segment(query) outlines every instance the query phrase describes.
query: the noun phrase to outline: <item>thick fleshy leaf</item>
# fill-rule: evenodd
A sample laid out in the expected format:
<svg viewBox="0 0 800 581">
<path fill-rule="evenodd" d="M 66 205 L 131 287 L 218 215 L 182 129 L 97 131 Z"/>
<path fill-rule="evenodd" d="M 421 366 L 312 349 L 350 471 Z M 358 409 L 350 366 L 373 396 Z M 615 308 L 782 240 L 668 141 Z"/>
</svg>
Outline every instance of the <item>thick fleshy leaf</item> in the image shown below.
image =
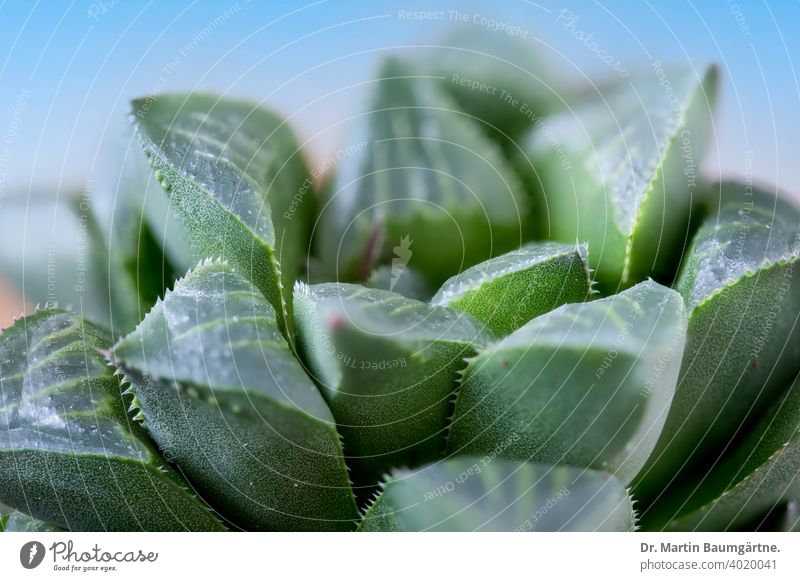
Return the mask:
<svg viewBox="0 0 800 581">
<path fill-rule="evenodd" d="M 286 123 L 277 115 L 248 103 L 221 99 L 207 95 L 162 95 L 134 100 L 132 115 L 150 162 L 188 232 L 198 253 L 226 258 L 259 288 L 277 311 L 279 322 L 284 323 L 285 309 L 280 280 L 289 289 L 306 250 L 308 205 L 305 200 L 307 173 L 293 135 Z"/>
<path fill-rule="evenodd" d="M 354 120 L 344 151 L 351 152 L 339 165 L 328 202 L 321 208 L 316 244 L 323 263 L 337 280 L 365 280 L 379 262 L 411 265 L 437 284 L 466 267 L 519 246 L 526 228 L 526 200 L 517 177 L 502 156 L 499 147 L 488 139 L 468 116 L 461 113 L 433 79 L 415 74 L 412 66 L 393 58 L 383 64 L 367 111 Z"/>
<path fill-rule="evenodd" d="M 793 501 L 800 493 L 800 377 L 761 419 L 752 432 L 707 473 L 702 472 L 685 483 L 680 490 L 669 495 L 663 503 L 655 505 L 648 513 L 647 527 L 651 529 L 720 531 L 739 528 L 778 508 L 782 503 Z M 785 524 L 789 527 L 795 526 L 797 518 L 789 516 Z"/>
<path fill-rule="evenodd" d="M 108 347 L 110 340 L 104 332 L 72 314 L 56 310 L 45 310 L 19 320 L 0 337 L 0 501 L 44 521 L 72 530 L 223 530 L 220 522 L 172 470 L 168 469 L 141 427 L 128 423 L 119 381 L 98 350 Z"/>
<path fill-rule="evenodd" d="M 485 324 L 498 336 L 503 336 L 517 329 L 535 317 L 545 313 L 565 303 L 581 302 L 588 298 L 591 291 L 590 275 L 587 263 L 585 246 L 570 245 L 554 242 L 535 242 L 511 252 L 478 264 L 448 280 L 430 301 L 433 306 L 446 306 L 466 311 Z"/>
<path fill-rule="evenodd" d="M 452 412 L 452 401 L 458 372 L 465 364 L 464 358 L 475 354 L 475 347 L 485 344 L 491 337 L 469 314 L 441 307 L 435 307 L 386 291 L 348 284 L 333 283 L 308 286 L 298 283 L 295 288 L 295 312 L 298 346 L 329 404 L 343 438 L 345 454 L 358 484 L 373 484 L 384 474 L 398 465 L 415 466 L 436 458 L 443 450 L 447 419 Z"/>
<path fill-rule="evenodd" d="M 672 400 L 684 347 L 686 319 L 680 294 L 649 280 L 618 295 L 588 303 L 565 305 L 533 320 L 509 336 L 480 352 L 465 369 L 448 440 L 448 452 L 497 456 L 553 464 L 570 464 L 608 471 L 627 484 L 637 474 L 655 444 Z"/>
<path fill-rule="evenodd" d="M 636 527 L 631 499 L 620 481 L 606 473 L 565 466 L 558 467 L 517 462 L 485 456 L 481 457 L 462 457 L 433 463 L 413 471 L 395 470 L 377 498 L 365 515 L 358 530 L 373 532 L 453 531 L 457 532 L 480 531 L 538 532 L 543 531 L 630 531 Z"/>
<path fill-rule="evenodd" d="M 333 419 L 320 393 L 296 360 L 278 329 L 275 311 L 252 284 L 223 262 L 206 261 L 185 277 L 151 311 L 136 331 L 114 346 L 114 356 L 131 385 L 142 419 L 157 443 L 181 471 L 220 513 L 242 528 L 263 530 L 344 530 L 354 528 L 357 512 Z"/>
<path fill-rule="evenodd" d="M 695 71 L 670 71 L 657 66 L 650 75 L 625 80 L 586 103 L 547 119 L 535 127 L 524 146 L 527 158 L 519 162 L 526 173 L 528 182 L 545 197 L 549 220 L 548 237 L 566 242 L 587 241 L 591 249 L 590 264 L 597 269 L 597 278 L 608 292 L 635 283 L 650 275 L 671 279 L 679 260 L 689 232 L 691 202 L 698 184 L 699 167 L 710 133 L 713 106 L 717 89 L 717 69 L 709 67 L 699 79 Z"/>
<path fill-rule="evenodd" d="M 417 61 L 422 69 L 441 79 L 442 87 L 454 97 L 460 108 L 486 125 L 485 129 L 504 144 L 533 124 L 538 117 L 559 108 L 567 90 L 550 68 L 534 43 L 521 36 L 522 28 L 513 33 L 505 33 L 470 23 L 456 27 L 432 47 L 424 48 Z"/>
<path fill-rule="evenodd" d="M 689 315 L 687 346 L 677 392 L 659 443 L 635 487 L 637 496 L 648 503 L 663 493 L 664 489 L 684 468 L 690 476 L 706 469 L 723 447 L 742 433 L 743 427 L 754 422 L 800 368 L 800 212 L 785 201 L 742 184 L 728 183 L 721 186 L 722 203 L 704 222 L 695 237 L 676 285 L 688 305 Z"/>
</svg>

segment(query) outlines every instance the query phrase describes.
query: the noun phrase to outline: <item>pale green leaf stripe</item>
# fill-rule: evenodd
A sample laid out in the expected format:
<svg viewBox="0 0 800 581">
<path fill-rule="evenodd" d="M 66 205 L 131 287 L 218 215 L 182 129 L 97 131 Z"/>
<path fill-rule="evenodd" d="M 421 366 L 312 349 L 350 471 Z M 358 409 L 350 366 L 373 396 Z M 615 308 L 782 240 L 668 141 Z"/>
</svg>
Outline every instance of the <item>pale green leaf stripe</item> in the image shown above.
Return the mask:
<svg viewBox="0 0 800 581">
<path fill-rule="evenodd" d="M 502 340 L 491 345 L 471 360 L 464 372 L 448 440 L 448 452 L 499 456 L 551 464 L 571 464 L 611 472 L 627 485 L 643 465 L 656 442 L 672 400 L 685 341 L 686 318 L 680 294 L 649 280 L 615 296 L 587 303 L 565 305 L 535 319 Z"/>
<path fill-rule="evenodd" d="M 305 373 L 278 330 L 275 311 L 254 286 L 222 261 L 206 261 L 189 273 L 153 309 L 135 331 L 115 346 L 114 355 L 131 385 L 143 421 L 160 447 L 221 514 L 241 528 L 256 530 L 346 530 L 354 528 L 357 512 L 332 415 L 318 390 Z"/>
<path fill-rule="evenodd" d="M 384 474 L 397 465 L 415 466 L 435 458 L 441 453 L 458 371 L 465 365 L 464 357 L 474 355 L 476 346 L 485 345 L 492 336 L 468 314 L 441 307 L 436 307 L 387 291 L 348 284 L 332 283 L 308 286 L 299 283 L 295 288 L 295 317 L 299 348 L 329 404 L 343 438 L 345 454 L 357 484 L 373 484 Z"/>
<path fill-rule="evenodd" d="M 586 260 L 586 247 L 553 242 L 537 242 L 527 244 L 519 249 L 478 264 L 453 277 L 446 282 L 431 300 L 433 306 L 446 306 L 467 312 L 486 325 L 498 336 L 503 336 L 519 328 L 530 320 L 563 304 L 581 302 L 587 299 L 591 290 L 590 274 Z"/>
<path fill-rule="evenodd" d="M 412 66 L 395 58 L 386 60 L 381 68 L 366 113 L 354 120 L 344 150 L 349 153 L 337 168 L 330 199 L 321 209 L 316 243 L 323 265 L 339 280 L 365 280 L 377 262 L 414 267 L 436 284 L 466 267 L 519 246 L 525 231 L 527 208 L 521 185 L 498 147 L 485 136 L 468 116 L 461 113 L 433 79 L 415 74 Z"/>
<path fill-rule="evenodd" d="M 709 67 L 699 79 L 695 70 L 664 70 L 659 65 L 646 75 L 624 80 L 585 103 L 545 120 L 533 129 L 524 146 L 526 157 L 519 162 L 529 181 L 546 198 L 550 229 L 548 237 L 570 243 L 577 239 L 587 242 L 593 251 L 589 258 L 601 284 L 609 291 L 635 283 L 650 275 L 670 276 L 677 266 L 688 233 L 690 204 L 697 190 L 699 167 L 709 139 L 718 82 L 717 68 Z"/>
<path fill-rule="evenodd" d="M 790 501 L 800 495 L 800 377 L 764 416 L 752 432 L 709 473 L 692 479 L 684 488 L 682 495 L 658 510 L 660 517 L 671 518 L 664 528 L 671 530 L 689 530 L 720 531 L 733 529 L 752 524 L 784 502 Z M 658 521 L 655 515 L 651 520 Z"/>
<path fill-rule="evenodd" d="M 363 517 L 359 530 L 367 532 L 391 532 L 445 531 L 460 532 L 483 531 L 532 532 L 555 531 L 589 532 L 594 531 L 630 531 L 635 529 L 635 517 L 631 499 L 620 481 L 605 473 L 565 466 L 559 467 L 516 462 L 490 457 L 471 457 L 467 456 L 437 462 L 412 471 L 403 469 L 395 470 Z"/>
<path fill-rule="evenodd" d="M 144 431 L 129 422 L 125 412 L 119 381 L 100 353 L 111 342 L 106 333 L 68 312 L 47 309 L 21 319 L 0 335 L 0 485 L 0 501 L 39 519 L 69 530 L 167 531 L 188 530 L 223 530 L 221 523 L 187 487 L 181 478 L 166 466 Z"/>
<path fill-rule="evenodd" d="M 732 182 L 721 185 L 721 202 L 717 210 L 711 213 L 698 230 L 676 284 L 690 309 L 687 346 L 676 396 L 659 443 L 635 485 L 636 493 L 648 502 L 656 498 L 683 468 L 690 474 L 703 469 L 730 440 L 740 433 L 741 427 L 757 418 L 800 368 L 800 266 L 800 211 L 774 195 Z"/>
<path fill-rule="evenodd" d="M 198 254 L 226 257 L 262 291 L 278 313 L 279 320 L 283 325 L 285 312 L 281 278 L 290 287 L 306 249 L 308 200 L 299 195 L 307 176 L 293 136 L 283 121 L 272 113 L 247 103 L 220 99 L 209 95 L 175 94 L 136 99 L 132 103 L 132 116 L 151 164 L 188 232 Z"/>
</svg>

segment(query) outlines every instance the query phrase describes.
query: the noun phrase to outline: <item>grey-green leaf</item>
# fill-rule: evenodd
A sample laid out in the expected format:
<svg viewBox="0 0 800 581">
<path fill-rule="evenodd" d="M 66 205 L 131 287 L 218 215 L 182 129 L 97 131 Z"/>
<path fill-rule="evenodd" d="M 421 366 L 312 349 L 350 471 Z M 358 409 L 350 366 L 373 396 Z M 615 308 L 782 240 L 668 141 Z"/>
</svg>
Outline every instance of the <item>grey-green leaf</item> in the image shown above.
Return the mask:
<svg viewBox="0 0 800 581">
<path fill-rule="evenodd" d="M 433 307 L 392 292 L 343 283 L 332 283 L 307 286 L 299 283 L 295 288 L 295 312 L 298 346 L 330 406 L 344 441 L 344 450 L 356 482 L 364 485 L 373 484 L 384 474 L 398 465 L 416 466 L 436 458 L 443 450 L 445 433 L 458 372 L 465 364 L 464 358 L 475 354 L 475 348 L 487 343 L 492 336 L 467 313 L 440 307 Z"/>
<path fill-rule="evenodd" d="M 693 195 L 698 186 L 699 167 L 711 133 L 712 115 L 718 82 L 717 68 L 708 68 L 699 79 L 693 70 L 664 70 L 658 63 L 648 75 L 628 78 L 572 110 L 547 118 L 533 129 L 524 146 L 526 157 L 519 162 L 530 184 L 544 196 L 549 218 L 549 238 L 571 243 L 577 239 L 588 242 L 591 249 L 590 264 L 597 269 L 597 278 L 608 292 L 635 283 L 650 275 L 671 279 L 689 233 L 689 214 Z"/>
<path fill-rule="evenodd" d="M 47 309 L 21 319 L 0 335 L 0 427 L 0 501 L 39 519 L 70 530 L 223 530 L 221 523 L 191 491 L 175 472 L 167 468 L 146 433 L 138 426 L 130 424 L 126 415 L 119 381 L 98 350 L 109 346 L 110 339 L 104 332 L 71 313 Z"/>
<path fill-rule="evenodd" d="M 275 311 L 252 284 L 223 262 L 207 261 L 192 271 L 151 311 L 136 331 L 115 346 L 114 355 L 130 383 L 145 425 L 166 455 L 221 514 L 242 528 L 262 530 L 345 530 L 354 528 L 357 512 L 332 415 L 313 382 L 308 378 L 279 331 Z"/>
<path fill-rule="evenodd" d="M 485 136 L 469 117 L 461 113 L 433 79 L 415 74 L 413 66 L 394 58 L 385 61 L 379 72 L 368 110 L 354 120 L 344 151 L 349 153 L 339 164 L 330 197 L 321 209 L 316 244 L 323 263 L 337 280 L 365 280 L 378 263 L 411 265 L 436 284 L 471 265 L 519 246 L 526 232 L 527 203 L 518 179 L 496 145 Z"/>
<path fill-rule="evenodd" d="M 298 192 L 309 190 L 304 185 L 308 177 L 294 138 L 286 123 L 275 114 L 247 103 L 220 99 L 209 95 L 177 94 L 143 98 L 132 101 L 133 118 L 150 162 L 187 230 L 198 254 L 225 257 L 259 288 L 277 311 L 279 323 L 284 324 L 285 311 L 282 284 L 290 288 L 306 250 L 308 203 Z"/>
<path fill-rule="evenodd" d="M 800 492 L 800 376 L 762 418 L 754 429 L 708 473 L 702 472 L 695 475 L 684 484 L 678 495 L 673 494 L 663 503 L 652 508 L 648 520 L 648 527 L 684 531 L 691 530 L 718 531 L 734 529 L 747 524 L 778 507 L 782 503 L 793 500 Z M 795 522 L 786 522 L 790 528 Z"/>
<path fill-rule="evenodd" d="M 532 319 L 566 303 L 582 302 L 587 299 L 591 291 L 591 284 L 585 247 L 554 242 L 538 242 L 527 244 L 519 249 L 478 264 L 448 280 L 430 301 L 433 306 L 446 306 L 468 312 L 499 336 L 503 336 L 517 329 Z"/>
<path fill-rule="evenodd" d="M 422 69 L 439 78 L 443 88 L 452 95 L 463 110 L 486 125 L 485 129 L 506 144 L 514 137 L 529 127 L 542 115 L 553 111 L 561 106 L 561 102 L 568 90 L 549 66 L 534 44 L 521 34 L 529 32 L 522 27 L 506 34 L 470 23 L 456 27 L 431 47 L 423 48 L 417 60 Z"/>
<path fill-rule="evenodd" d="M 586 303 L 565 305 L 535 319 L 502 340 L 488 347 L 472 359 L 464 372 L 448 440 L 448 452 L 497 456 L 552 464 L 569 464 L 609 471 L 627 485 L 643 465 L 656 442 L 673 396 L 684 346 L 686 319 L 681 295 L 650 280 L 612 297 Z"/>
<path fill-rule="evenodd" d="M 482 457 L 462 457 L 433 463 L 413 471 L 395 470 L 378 497 L 366 513 L 358 530 L 370 532 L 452 531 L 457 532 L 480 531 L 536 532 L 545 531 L 630 531 L 635 529 L 635 518 L 631 499 L 620 481 L 606 473 L 565 466 L 558 467 L 510 461 L 486 456 Z"/>
<path fill-rule="evenodd" d="M 385 266 L 378 267 L 364 284 L 366 287 L 391 291 L 416 300 L 428 301 L 434 293 L 425 277 L 415 269 L 397 264 L 395 267 Z"/>
<path fill-rule="evenodd" d="M 647 465 L 635 484 L 636 493 L 646 502 L 654 500 L 682 469 L 694 474 L 742 431 L 743 426 L 754 421 L 800 368 L 800 212 L 784 200 L 742 184 L 728 183 L 722 186 L 720 207 L 704 221 L 695 237 L 676 285 L 688 305 L 689 315 L 687 346 L 677 392 L 659 443 Z"/>
</svg>

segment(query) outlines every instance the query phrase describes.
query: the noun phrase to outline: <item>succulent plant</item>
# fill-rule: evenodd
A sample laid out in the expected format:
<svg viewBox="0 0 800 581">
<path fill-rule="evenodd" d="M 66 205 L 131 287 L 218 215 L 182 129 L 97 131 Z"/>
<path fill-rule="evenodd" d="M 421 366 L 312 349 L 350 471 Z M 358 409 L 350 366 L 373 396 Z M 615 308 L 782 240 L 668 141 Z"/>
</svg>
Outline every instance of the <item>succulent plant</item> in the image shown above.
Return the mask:
<svg viewBox="0 0 800 581">
<path fill-rule="evenodd" d="M 131 117 L 143 154 L 124 162 L 121 211 L 111 232 L 76 202 L 90 247 L 87 288 L 98 299 L 76 304 L 74 293 L 62 298 L 72 310 L 48 304 L 17 319 L 0 337 L 0 527 L 9 530 L 575 531 L 797 529 L 800 482 L 800 211 L 788 199 L 742 182 L 711 183 L 695 172 L 709 139 L 719 72 L 662 71 L 599 89 L 595 99 L 575 91 L 560 108 L 539 84 L 513 78 L 515 68 L 472 57 L 480 43 L 438 59 L 436 51 L 421 59 L 387 58 L 373 87 L 369 109 L 354 117 L 346 149 L 323 197 L 310 190 L 310 172 L 286 119 L 257 105 L 200 94 L 166 94 L 133 100 Z M 538 102 L 536 123 L 518 110 L 435 76 L 445 70 L 485 78 Z M 51 298 L 27 278 L 27 296 Z"/>
</svg>

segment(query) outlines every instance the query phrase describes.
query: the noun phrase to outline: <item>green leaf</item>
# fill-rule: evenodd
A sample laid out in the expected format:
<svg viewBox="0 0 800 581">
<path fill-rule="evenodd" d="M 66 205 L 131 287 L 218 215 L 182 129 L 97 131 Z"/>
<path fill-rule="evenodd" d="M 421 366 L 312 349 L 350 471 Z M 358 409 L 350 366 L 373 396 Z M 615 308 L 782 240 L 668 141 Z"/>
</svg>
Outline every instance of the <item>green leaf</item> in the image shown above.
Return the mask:
<svg viewBox="0 0 800 581">
<path fill-rule="evenodd" d="M 196 496 L 188 490 L 180 477 L 166 466 L 143 430 L 128 422 L 118 379 L 99 351 L 108 346 L 110 339 L 104 332 L 72 314 L 56 310 L 45 310 L 19 320 L 0 336 L 0 427 L 0 501 L 39 519 L 70 530 L 223 530 L 220 522 Z"/>
<path fill-rule="evenodd" d="M 329 404 L 343 438 L 345 453 L 357 484 L 373 484 L 384 474 L 397 465 L 415 466 L 434 459 L 441 453 L 458 371 L 465 365 L 464 358 L 475 354 L 475 347 L 486 343 L 491 337 L 470 315 L 441 307 L 433 307 L 395 293 L 348 284 L 331 283 L 308 286 L 298 282 L 295 288 L 295 321 L 299 348 Z"/>
<path fill-rule="evenodd" d="M 433 306 L 446 306 L 467 312 L 486 325 L 498 336 L 503 336 L 517 329 L 530 320 L 563 304 L 584 301 L 591 292 L 590 274 L 586 260 L 586 247 L 552 242 L 537 242 L 526 245 L 519 249 L 476 265 L 448 280 L 430 301 Z"/>
<path fill-rule="evenodd" d="M 207 261 L 186 276 L 151 311 L 136 331 L 115 346 L 114 355 L 129 382 L 145 424 L 165 454 L 222 515 L 243 528 L 263 530 L 352 530 L 357 512 L 333 419 L 320 393 L 295 359 L 278 328 L 275 311 L 254 286 L 224 263 Z"/>
<path fill-rule="evenodd" d="M 385 61 L 379 73 L 367 112 L 356 118 L 343 151 L 348 152 L 338 168 L 330 199 L 321 209 L 316 244 L 323 263 L 338 280 L 365 280 L 378 262 L 414 266 L 436 285 L 466 267 L 519 246 L 525 234 L 526 201 L 517 177 L 502 156 L 499 148 L 484 135 L 469 117 L 458 111 L 433 79 L 415 75 L 410 65 L 393 58 Z"/>
<path fill-rule="evenodd" d="M 65 530 L 30 516 L 24 513 L 12 509 L 8 509 L 0 504 L 0 532 L 57 532 Z"/>
<path fill-rule="evenodd" d="M 310 189 L 304 186 L 308 177 L 294 137 L 285 122 L 277 115 L 248 103 L 221 99 L 208 95 L 184 94 L 180 95 L 162 95 L 134 100 L 132 104 L 134 119 L 146 153 L 173 206 L 189 233 L 196 250 L 200 255 L 225 257 L 261 290 L 276 310 L 282 326 L 285 321 L 285 306 L 281 287 L 290 288 L 306 250 L 308 206 L 300 192 Z"/>
<path fill-rule="evenodd" d="M 3 279 L 19 295 L 14 305 L 11 300 L 12 292 L 4 292 L 5 309 L 31 313 L 37 304 L 44 306 L 57 304 L 74 309 L 99 320 L 103 309 L 96 309 L 91 286 L 87 284 L 87 276 L 95 270 L 95 264 L 85 263 L 78 267 L 79 260 L 85 252 L 84 232 L 73 212 L 76 197 L 74 193 L 42 192 L 31 192 L 27 194 L 11 193 L 0 198 L 0 267 Z"/>
<path fill-rule="evenodd" d="M 517 35 L 507 34 L 472 24 L 456 26 L 432 47 L 424 48 L 417 61 L 420 67 L 441 80 L 442 87 L 453 96 L 460 108 L 486 125 L 485 129 L 505 144 L 533 124 L 537 117 L 557 109 L 568 90 L 550 68 L 535 44 Z"/>
<path fill-rule="evenodd" d="M 405 266 L 398 265 L 393 268 L 389 266 L 379 266 L 364 284 L 365 287 L 391 291 L 416 300 L 427 301 L 431 298 L 433 292 L 426 278 L 415 269 Z"/>
<path fill-rule="evenodd" d="M 431 464 L 416 470 L 395 470 L 380 494 L 364 516 L 359 530 L 373 532 L 408 531 L 450 531 L 457 532 L 480 531 L 632 531 L 636 526 L 631 499 L 620 481 L 605 473 L 565 466 L 559 467 L 515 462 L 486 456 L 456 458 Z"/>
<path fill-rule="evenodd" d="M 695 475 L 681 488 L 680 493 L 670 495 L 663 504 L 654 506 L 649 515 L 648 527 L 682 531 L 691 530 L 716 531 L 734 529 L 751 522 L 800 494 L 800 376 L 761 419 L 753 431 L 708 472 Z"/>
<path fill-rule="evenodd" d="M 684 345 L 686 319 L 681 295 L 650 280 L 612 297 L 587 303 L 565 305 L 535 319 L 512 334 L 480 352 L 465 368 L 448 440 L 448 451 L 453 454 L 494 455 L 549 464 L 569 464 L 608 471 L 627 484 L 643 465 L 656 442 L 673 395 Z"/>
<path fill-rule="evenodd" d="M 518 161 L 534 187 L 544 194 L 549 221 L 547 237 L 570 243 L 578 239 L 589 243 L 590 248 L 601 250 L 590 255 L 590 263 L 606 291 L 614 291 L 619 285 L 628 286 L 650 275 L 671 279 L 689 233 L 689 212 L 698 181 L 699 166 L 710 135 L 712 112 L 718 85 L 717 68 L 708 68 L 700 79 L 694 70 L 679 71 L 664 70 L 658 65 L 649 75 L 623 81 L 571 110 L 546 119 L 535 127 L 523 146 L 527 157 Z"/>
<path fill-rule="evenodd" d="M 743 184 L 722 184 L 720 206 L 704 222 L 695 237 L 676 285 L 687 303 L 689 316 L 686 352 L 676 395 L 659 443 L 635 485 L 636 495 L 649 502 L 683 470 L 688 474 L 704 471 L 719 451 L 751 424 L 800 369 L 800 234 L 800 212 L 787 202 Z"/>
</svg>

